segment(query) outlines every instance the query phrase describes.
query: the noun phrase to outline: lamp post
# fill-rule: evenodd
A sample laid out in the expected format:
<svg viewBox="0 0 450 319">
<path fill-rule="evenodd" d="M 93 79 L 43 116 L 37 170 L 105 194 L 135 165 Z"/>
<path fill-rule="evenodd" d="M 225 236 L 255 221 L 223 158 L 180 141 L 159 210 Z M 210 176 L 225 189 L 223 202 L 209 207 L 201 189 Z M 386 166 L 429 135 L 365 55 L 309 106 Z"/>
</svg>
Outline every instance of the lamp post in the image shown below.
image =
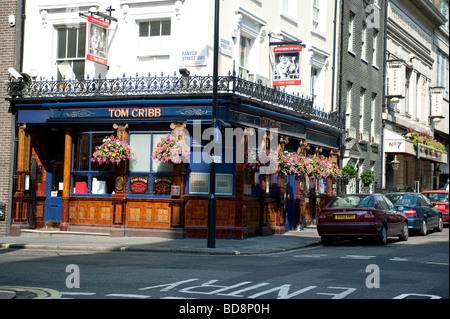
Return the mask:
<svg viewBox="0 0 450 319">
<path fill-rule="evenodd" d="M 218 94 L 218 60 L 219 38 L 219 11 L 220 0 L 215 0 L 214 21 L 214 32 L 213 75 L 213 87 L 212 110 L 212 126 L 214 130 L 214 138 L 216 134 L 217 120 Z M 212 156 L 212 160 L 210 164 L 210 190 L 208 208 L 207 238 L 207 248 L 215 248 L 216 228 L 216 208 L 215 185 L 216 181 L 215 156 Z"/>
</svg>

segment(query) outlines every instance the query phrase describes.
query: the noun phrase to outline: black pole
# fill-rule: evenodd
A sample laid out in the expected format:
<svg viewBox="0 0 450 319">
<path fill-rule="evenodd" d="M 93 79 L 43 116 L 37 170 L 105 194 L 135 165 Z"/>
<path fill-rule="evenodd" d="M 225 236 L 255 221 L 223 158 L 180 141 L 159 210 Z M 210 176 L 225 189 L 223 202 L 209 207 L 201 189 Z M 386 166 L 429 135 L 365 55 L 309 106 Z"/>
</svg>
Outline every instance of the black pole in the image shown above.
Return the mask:
<svg viewBox="0 0 450 319">
<path fill-rule="evenodd" d="M 214 130 L 214 139 L 215 137 L 215 133 L 217 116 L 218 98 L 218 65 L 219 33 L 219 8 L 220 0 L 215 0 L 214 29 L 214 51 L 213 74 L 213 88 L 212 111 L 212 126 Z M 215 248 L 216 228 L 216 207 L 215 186 L 216 180 L 215 159 L 214 156 L 210 166 L 210 193 L 209 198 L 208 213 L 207 248 Z"/>
</svg>

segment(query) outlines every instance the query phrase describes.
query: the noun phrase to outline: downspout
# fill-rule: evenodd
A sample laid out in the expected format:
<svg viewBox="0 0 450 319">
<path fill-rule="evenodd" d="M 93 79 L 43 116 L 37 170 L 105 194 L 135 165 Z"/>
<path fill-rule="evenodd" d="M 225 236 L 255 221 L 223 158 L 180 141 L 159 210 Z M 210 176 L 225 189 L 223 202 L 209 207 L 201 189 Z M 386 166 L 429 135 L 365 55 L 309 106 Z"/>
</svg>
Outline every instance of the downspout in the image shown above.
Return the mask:
<svg viewBox="0 0 450 319">
<path fill-rule="evenodd" d="M 338 112 L 338 118 L 344 121 L 344 132 L 345 130 L 345 115 L 343 118 L 341 109 L 342 101 L 342 84 L 343 78 L 342 74 L 343 56 L 343 29 L 344 25 L 343 22 L 344 12 L 344 8 L 345 0 L 336 0 L 336 5 L 335 16 L 337 16 L 338 6 L 338 2 L 342 3 L 341 4 L 340 30 L 340 41 L 339 64 L 339 78 L 338 99 L 339 97 L 337 110 Z M 344 151 L 343 139 L 341 133 L 340 142 L 340 149 L 341 153 L 340 158 L 340 167 L 343 167 Z"/>
<path fill-rule="evenodd" d="M 383 114 L 386 110 L 387 113 L 387 107 L 386 94 L 387 86 L 386 88 L 387 81 L 386 76 L 387 78 L 387 58 L 386 54 L 387 50 L 387 44 L 388 12 L 388 8 L 389 0 L 385 0 L 384 24 L 384 32 L 383 65 L 383 76 L 382 99 L 382 118 L 381 141 L 381 157 L 382 155 L 381 161 L 382 183 L 381 188 L 384 189 L 386 185 L 386 160 L 384 152 L 384 135 L 385 121 L 383 118 Z"/>
<path fill-rule="evenodd" d="M 334 29 L 333 34 L 334 32 L 333 45 L 333 62 L 332 83 L 332 87 L 331 108 L 331 113 L 335 109 L 334 105 L 335 91 L 335 86 L 336 66 L 336 46 L 337 26 L 337 20 L 338 4 L 339 0 L 335 0 L 334 17 Z"/>
<path fill-rule="evenodd" d="M 17 113 L 12 105 L 11 106 L 12 102 L 10 102 L 10 110 L 13 114 L 14 120 L 12 131 L 13 131 L 13 140 L 12 151 L 13 159 L 10 164 L 11 174 L 12 178 L 11 179 L 10 187 L 11 191 L 10 197 L 10 201 L 8 208 L 10 218 L 9 223 L 12 224 L 14 217 L 14 198 L 16 189 L 17 181 L 17 168 L 18 146 L 18 128 L 17 124 L 18 118 Z M 16 32 L 15 55 L 15 69 L 23 73 L 23 50 L 24 44 L 25 22 L 25 4 L 26 0 L 17 0 L 17 6 L 16 13 L 17 19 L 19 23 L 16 24 Z M 10 232 L 10 227 L 8 227 L 7 232 Z"/>
</svg>

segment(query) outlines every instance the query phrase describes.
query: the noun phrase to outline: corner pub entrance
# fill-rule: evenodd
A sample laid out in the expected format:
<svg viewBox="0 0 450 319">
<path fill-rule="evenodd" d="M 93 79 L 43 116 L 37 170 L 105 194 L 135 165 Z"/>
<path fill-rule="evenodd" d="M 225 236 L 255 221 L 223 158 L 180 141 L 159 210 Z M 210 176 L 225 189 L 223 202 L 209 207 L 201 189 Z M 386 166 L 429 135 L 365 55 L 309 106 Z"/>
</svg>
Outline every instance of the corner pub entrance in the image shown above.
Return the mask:
<svg viewBox="0 0 450 319">
<path fill-rule="evenodd" d="M 201 131 L 211 126 L 211 77 L 191 76 L 189 81 L 174 76 L 170 77 L 76 80 L 59 85 L 54 81 L 34 81 L 25 86 L 12 79 L 9 85 L 10 103 L 17 116 L 17 154 L 12 235 L 20 235 L 20 229 L 54 227 L 64 230 L 107 233 L 111 236 L 158 236 L 174 238 L 194 237 L 206 239 L 209 189 L 209 163 L 196 160 L 209 141 L 202 137 L 200 141 L 195 139 L 197 128 Z M 336 183 L 330 179 L 300 178 L 290 175 L 275 174 L 268 176 L 248 172 L 242 163 L 236 161 L 236 146 L 248 143 L 245 136 L 236 137 L 233 147 L 222 142 L 222 154 L 233 151 L 233 163 L 216 163 L 216 234 L 218 238 L 244 239 L 250 236 L 276 234 L 315 222 L 316 212 L 336 191 Z M 316 110 L 311 100 L 293 96 L 232 76 L 219 77 L 219 95 L 218 116 L 234 129 L 239 128 L 249 134 L 259 129 L 277 128 L 278 132 L 277 148 L 312 156 L 323 155 L 338 163 L 343 124 L 339 115 Z M 157 143 L 171 132 L 178 129 L 188 132 L 191 151 L 189 163 L 177 164 L 162 163 L 152 159 L 152 153 Z M 110 135 L 130 145 L 135 157 L 121 165 L 101 165 L 91 161 L 93 151 Z"/>
</svg>

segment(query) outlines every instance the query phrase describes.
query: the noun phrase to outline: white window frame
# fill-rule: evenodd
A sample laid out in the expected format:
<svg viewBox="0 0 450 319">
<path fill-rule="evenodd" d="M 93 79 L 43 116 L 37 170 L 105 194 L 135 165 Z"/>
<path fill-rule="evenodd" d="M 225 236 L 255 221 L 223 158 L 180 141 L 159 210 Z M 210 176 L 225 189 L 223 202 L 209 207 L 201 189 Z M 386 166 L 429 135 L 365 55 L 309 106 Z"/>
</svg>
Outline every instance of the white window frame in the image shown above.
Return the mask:
<svg viewBox="0 0 450 319">
<path fill-rule="evenodd" d="M 378 43 L 379 33 L 377 29 L 375 28 L 373 28 L 373 37 L 372 42 L 373 46 L 372 51 L 372 65 L 378 67 Z"/>
<path fill-rule="evenodd" d="M 353 51 L 354 33 L 354 29 L 355 13 L 351 11 L 349 13 L 348 33 L 348 51 L 352 53 L 353 55 Z"/>
<path fill-rule="evenodd" d="M 71 26 L 69 25 L 55 25 L 55 40 L 56 38 L 55 46 L 56 54 L 55 54 L 57 81 L 62 81 L 64 76 L 64 80 L 72 80 L 77 79 L 77 74 L 74 73 L 74 69 L 73 62 L 83 62 L 83 72 L 82 76 L 83 80 L 86 72 L 86 61 L 85 57 L 86 51 L 86 31 L 87 25 L 84 23 Z M 75 50 L 76 52 L 76 57 L 68 57 L 68 39 L 70 30 L 77 30 L 77 41 Z M 66 32 L 65 53 L 65 57 L 58 57 L 59 43 L 59 30 L 64 29 Z M 70 68 L 72 70 L 70 78 L 64 75 L 66 74 L 59 75 L 59 65 L 64 63 L 68 63 Z M 78 54 L 80 43 L 80 31 L 83 27 L 84 31 L 84 43 L 81 44 L 84 45 L 84 54 L 81 58 Z"/>
<path fill-rule="evenodd" d="M 361 59 L 367 62 L 367 26 L 364 20 L 362 21 L 361 38 Z"/>
</svg>

